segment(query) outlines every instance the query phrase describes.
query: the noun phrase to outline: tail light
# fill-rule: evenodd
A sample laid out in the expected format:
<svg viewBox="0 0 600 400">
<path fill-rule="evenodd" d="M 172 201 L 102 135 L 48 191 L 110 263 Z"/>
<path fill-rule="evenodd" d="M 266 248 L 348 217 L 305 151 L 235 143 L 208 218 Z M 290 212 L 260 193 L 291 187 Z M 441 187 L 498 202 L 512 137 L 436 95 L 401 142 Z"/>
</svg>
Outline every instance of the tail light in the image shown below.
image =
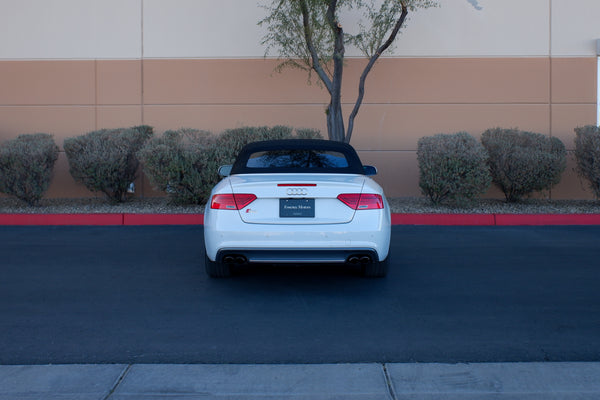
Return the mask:
<svg viewBox="0 0 600 400">
<path fill-rule="evenodd" d="M 281 183 L 276 185 L 279 187 L 316 187 L 317 185 L 313 183 Z"/>
<path fill-rule="evenodd" d="M 242 209 L 247 206 L 254 201 L 257 197 L 253 194 L 217 194 L 212 197 L 211 204 L 211 209 L 217 209 L 238 210 Z"/>
<path fill-rule="evenodd" d="M 342 194 L 338 195 L 338 199 L 349 207 L 355 210 L 380 209 L 384 209 L 384 205 L 382 196 L 378 194 L 364 194 L 353 193 L 349 194 Z"/>
</svg>

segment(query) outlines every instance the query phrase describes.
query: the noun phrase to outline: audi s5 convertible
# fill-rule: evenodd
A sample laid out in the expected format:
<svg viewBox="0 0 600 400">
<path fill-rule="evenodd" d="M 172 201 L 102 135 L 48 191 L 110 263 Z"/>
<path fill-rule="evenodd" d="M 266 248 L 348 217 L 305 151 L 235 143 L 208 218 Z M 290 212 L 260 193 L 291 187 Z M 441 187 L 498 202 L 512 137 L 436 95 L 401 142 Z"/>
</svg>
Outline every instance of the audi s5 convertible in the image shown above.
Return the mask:
<svg viewBox="0 0 600 400">
<path fill-rule="evenodd" d="M 213 188 L 205 211 L 204 228 L 206 273 L 212 277 L 228 277 L 236 265 L 265 263 L 278 265 L 311 263 L 325 266 L 329 264 L 348 264 L 360 267 L 366 276 L 383 277 L 387 274 L 391 231 L 390 209 L 382 189 L 370 176 L 377 174 L 373 166 L 363 166 L 355 150 L 348 144 L 324 140 L 290 139 L 251 143 L 242 149 L 233 165 L 222 166 L 218 171 L 224 178 Z"/>
</svg>

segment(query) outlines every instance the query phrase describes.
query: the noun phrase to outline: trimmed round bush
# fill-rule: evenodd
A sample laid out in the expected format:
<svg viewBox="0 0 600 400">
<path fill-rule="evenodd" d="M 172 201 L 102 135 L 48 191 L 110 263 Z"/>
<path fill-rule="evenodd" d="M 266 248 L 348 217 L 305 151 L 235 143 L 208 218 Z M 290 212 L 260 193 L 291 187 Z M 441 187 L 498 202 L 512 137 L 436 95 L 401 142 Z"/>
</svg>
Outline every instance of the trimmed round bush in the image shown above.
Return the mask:
<svg viewBox="0 0 600 400">
<path fill-rule="evenodd" d="M 218 170 L 219 164 L 215 156 L 215 146 L 216 138 L 209 132 L 185 128 L 177 130 L 166 131 L 161 137 L 154 138 L 147 142 L 138 154 L 143 164 L 143 168 L 153 186 L 157 189 L 166 192 L 173 204 L 202 204 L 208 196 L 213 185 L 218 179 Z"/>
<path fill-rule="evenodd" d="M 50 185 L 54 166 L 59 154 L 59 149 L 51 135 L 42 133 L 20 135 L 16 138 L 5 142 L 0 145 L 0 192 L 14 196 L 32 206 L 37 205 Z"/>
<path fill-rule="evenodd" d="M 433 204 L 439 204 L 443 202 L 450 202 L 458 205 L 462 205 L 472 201 L 487 191 L 491 183 L 491 179 L 487 164 L 487 153 L 481 144 L 472 136 L 464 132 L 452 134 L 439 134 L 421 138 L 418 142 L 417 157 L 419 168 L 419 185 L 423 194 L 429 198 Z"/>
<path fill-rule="evenodd" d="M 319 130 L 307 128 L 299 128 L 295 130 L 295 134 L 294 138 L 301 139 L 323 139 L 322 135 L 321 135 Z"/>
<path fill-rule="evenodd" d="M 150 140 L 139 153 L 145 171 L 154 187 L 167 193 L 173 203 L 180 204 L 203 204 L 208 197 L 212 188 L 221 178 L 218 174 L 218 168 L 223 165 L 232 164 L 240 150 L 248 143 L 263 140 L 270 140 L 292 138 L 321 138 L 319 131 L 308 129 L 298 129 L 294 137 L 292 127 L 276 126 L 274 127 L 245 127 L 227 130 L 218 136 L 211 135 L 209 132 L 187 128 L 165 132 L 161 137 Z"/>
<path fill-rule="evenodd" d="M 575 154 L 577 165 L 577 171 L 579 176 L 587 180 L 590 188 L 595 195 L 596 199 L 600 199 L 600 127 L 591 125 L 589 126 L 579 127 L 575 129 L 576 136 L 575 139 Z"/>
<path fill-rule="evenodd" d="M 489 164 L 493 182 L 504 194 L 507 202 L 515 202 L 532 193 L 538 191 L 549 190 L 560 181 L 562 173 L 566 168 L 566 150 L 564 144 L 558 139 L 541 134 L 511 129 L 494 128 L 484 132 L 482 136 L 482 142 L 489 155 Z"/>
<path fill-rule="evenodd" d="M 232 164 L 240 150 L 248 143 L 265 140 L 292 139 L 322 139 L 320 131 L 312 129 L 296 129 L 286 126 L 280 126 L 268 127 L 265 126 L 261 127 L 245 127 L 226 130 L 218 136 L 217 143 L 216 157 L 222 165 L 227 164 Z"/>
<path fill-rule="evenodd" d="M 104 193 L 111 202 L 117 203 L 127 201 L 127 189 L 136 179 L 139 166 L 139 161 L 136 154 L 153 134 L 153 128 L 149 126 L 137 126 L 132 128 L 106 129 L 90 132 L 79 137 L 65 139 L 64 148 L 69 162 L 70 172 L 76 182 L 82 183 L 90 191 Z"/>
<path fill-rule="evenodd" d="M 244 127 L 226 130 L 218 136 L 216 146 L 216 157 L 221 164 L 232 164 L 240 150 L 248 143 L 265 140 L 287 139 L 292 138 L 293 128 L 285 126 L 268 127 L 264 126 L 262 127 Z"/>
</svg>

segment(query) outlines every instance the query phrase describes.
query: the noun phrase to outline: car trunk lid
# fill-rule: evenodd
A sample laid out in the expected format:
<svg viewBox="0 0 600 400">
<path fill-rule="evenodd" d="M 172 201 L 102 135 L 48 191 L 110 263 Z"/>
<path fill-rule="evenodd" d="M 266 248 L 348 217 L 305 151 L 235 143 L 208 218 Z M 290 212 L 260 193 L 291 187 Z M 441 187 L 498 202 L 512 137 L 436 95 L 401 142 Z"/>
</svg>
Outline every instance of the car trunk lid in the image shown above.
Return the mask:
<svg viewBox="0 0 600 400">
<path fill-rule="evenodd" d="M 229 177 L 233 194 L 254 194 L 257 198 L 245 207 L 239 210 L 241 219 L 246 223 L 267 224 L 331 224 L 348 223 L 353 219 L 355 211 L 338 199 L 339 194 L 354 193 L 361 193 L 365 180 L 365 176 L 350 174 L 243 174 Z"/>
</svg>

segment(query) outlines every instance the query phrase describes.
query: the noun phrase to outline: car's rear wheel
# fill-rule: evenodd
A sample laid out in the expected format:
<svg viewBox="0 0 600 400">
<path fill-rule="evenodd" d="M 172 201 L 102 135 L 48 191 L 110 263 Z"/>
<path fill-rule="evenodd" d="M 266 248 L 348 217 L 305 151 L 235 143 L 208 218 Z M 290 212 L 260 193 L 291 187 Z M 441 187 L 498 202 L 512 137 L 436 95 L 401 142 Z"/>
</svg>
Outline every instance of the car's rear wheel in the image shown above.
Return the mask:
<svg viewBox="0 0 600 400">
<path fill-rule="evenodd" d="M 205 269 L 207 274 L 212 278 L 226 278 L 231 276 L 231 269 L 230 265 L 222 262 L 216 262 L 209 259 L 205 252 Z"/>
<path fill-rule="evenodd" d="M 387 275 L 389 263 L 389 255 L 385 260 L 381 261 L 374 261 L 365 265 L 363 272 L 365 277 L 370 277 L 375 278 L 384 277 Z"/>
</svg>

